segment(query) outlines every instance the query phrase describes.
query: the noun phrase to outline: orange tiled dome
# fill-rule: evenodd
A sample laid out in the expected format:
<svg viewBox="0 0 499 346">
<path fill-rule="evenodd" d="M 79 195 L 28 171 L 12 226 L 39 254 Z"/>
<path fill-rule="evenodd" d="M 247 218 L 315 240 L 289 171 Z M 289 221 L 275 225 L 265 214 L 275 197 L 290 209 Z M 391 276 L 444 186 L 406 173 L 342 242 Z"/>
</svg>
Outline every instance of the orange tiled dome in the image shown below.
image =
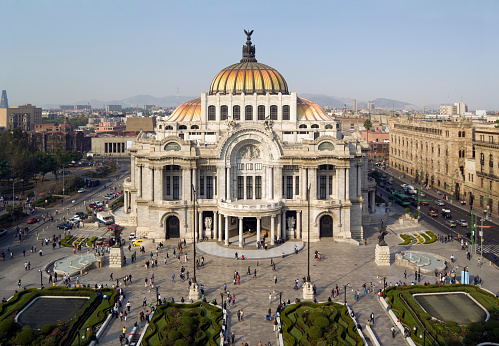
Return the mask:
<svg viewBox="0 0 499 346">
<path fill-rule="evenodd" d="M 165 121 L 174 121 L 178 122 L 187 121 L 200 121 L 201 117 L 201 98 L 198 98 L 185 102 L 175 109 L 173 113 Z"/>
<path fill-rule="evenodd" d="M 312 101 L 302 98 L 297 97 L 297 120 L 309 121 L 330 120 L 334 119 L 327 115 L 323 109 L 317 104 Z"/>
</svg>

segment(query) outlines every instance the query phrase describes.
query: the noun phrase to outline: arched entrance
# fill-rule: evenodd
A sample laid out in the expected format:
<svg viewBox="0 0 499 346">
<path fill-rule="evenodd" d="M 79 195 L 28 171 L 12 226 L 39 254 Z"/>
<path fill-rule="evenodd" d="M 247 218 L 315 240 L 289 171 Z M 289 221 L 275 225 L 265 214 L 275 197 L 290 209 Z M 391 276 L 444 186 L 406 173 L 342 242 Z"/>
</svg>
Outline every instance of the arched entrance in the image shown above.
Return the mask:
<svg viewBox="0 0 499 346">
<path fill-rule="evenodd" d="M 166 223 L 165 229 L 166 227 L 166 239 L 176 238 L 180 238 L 180 224 L 179 219 L 175 216 L 169 216 L 166 220 L 165 225 Z"/>
<path fill-rule="evenodd" d="M 324 215 L 320 220 L 320 237 L 333 237 L 333 221 L 331 216 L 329 215 Z"/>
</svg>

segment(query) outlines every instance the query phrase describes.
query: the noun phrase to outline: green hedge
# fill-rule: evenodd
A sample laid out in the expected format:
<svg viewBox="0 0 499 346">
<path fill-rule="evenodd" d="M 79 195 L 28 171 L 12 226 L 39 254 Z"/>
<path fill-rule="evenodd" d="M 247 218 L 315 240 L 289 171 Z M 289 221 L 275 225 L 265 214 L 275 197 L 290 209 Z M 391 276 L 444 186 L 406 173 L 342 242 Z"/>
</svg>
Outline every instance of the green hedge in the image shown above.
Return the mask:
<svg viewBox="0 0 499 346">
<path fill-rule="evenodd" d="M 62 197 L 53 195 L 50 195 L 46 196 L 42 196 L 38 197 L 38 199 L 32 203 L 32 206 L 35 207 L 45 207 L 53 205 L 63 198 Z M 44 202 L 47 201 L 46 203 Z"/>
<path fill-rule="evenodd" d="M 433 243 L 437 241 L 437 237 L 430 231 L 427 231 L 426 233 L 430 238 L 431 239 L 427 242 L 425 242 L 425 244 L 429 244 Z"/>
<path fill-rule="evenodd" d="M 401 234 L 399 235 L 404 241 L 401 243 L 397 245 L 409 245 L 411 241 L 411 237 L 405 234 Z"/>
</svg>

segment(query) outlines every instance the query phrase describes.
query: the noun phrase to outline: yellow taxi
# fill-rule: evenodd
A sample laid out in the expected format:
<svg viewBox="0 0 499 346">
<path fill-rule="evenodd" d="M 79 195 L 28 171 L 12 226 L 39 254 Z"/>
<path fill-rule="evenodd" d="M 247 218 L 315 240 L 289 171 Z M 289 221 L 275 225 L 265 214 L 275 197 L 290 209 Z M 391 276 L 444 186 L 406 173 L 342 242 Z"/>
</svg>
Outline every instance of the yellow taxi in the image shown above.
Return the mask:
<svg viewBox="0 0 499 346">
<path fill-rule="evenodd" d="M 140 238 L 136 239 L 132 242 L 133 247 L 134 246 L 141 246 L 141 243 L 146 239 Z"/>
</svg>

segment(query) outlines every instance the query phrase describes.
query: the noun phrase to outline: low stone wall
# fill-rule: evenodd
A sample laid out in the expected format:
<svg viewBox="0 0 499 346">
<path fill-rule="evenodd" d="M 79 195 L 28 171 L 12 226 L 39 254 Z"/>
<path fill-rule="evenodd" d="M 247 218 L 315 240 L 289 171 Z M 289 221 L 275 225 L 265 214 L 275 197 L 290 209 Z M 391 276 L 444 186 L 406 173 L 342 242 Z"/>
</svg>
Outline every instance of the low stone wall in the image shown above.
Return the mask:
<svg viewBox="0 0 499 346">
<path fill-rule="evenodd" d="M 424 267 L 419 267 L 412 263 L 408 260 L 402 257 L 404 252 L 400 252 L 396 254 L 395 255 L 395 264 L 402 267 L 406 267 L 411 269 L 412 271 L 416 271 L 420 268 L 420 272 L 426 274 L 430 274 L 434 273 L 434 269 L 427 269 Z M 446 260 L 444 257 L 433 254 L 431 254 L 432 256 L 437 257 L 445 262 Z M 421 254 L 427 254 L 424 252 L 411 251 L 413 250 L 409 251 L 416 254 L 420 253 Z"/>
</svg>

